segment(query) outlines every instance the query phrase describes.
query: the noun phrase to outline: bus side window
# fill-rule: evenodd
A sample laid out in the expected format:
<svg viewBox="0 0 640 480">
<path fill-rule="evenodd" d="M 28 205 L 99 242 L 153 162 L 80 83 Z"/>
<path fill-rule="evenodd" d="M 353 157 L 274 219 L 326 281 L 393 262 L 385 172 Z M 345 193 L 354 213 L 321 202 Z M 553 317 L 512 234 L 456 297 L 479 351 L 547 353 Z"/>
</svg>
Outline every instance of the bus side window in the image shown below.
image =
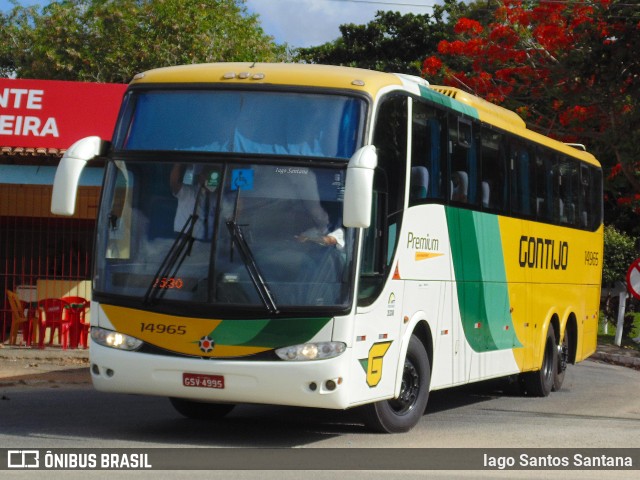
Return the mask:
<svg viewBox="0 0 640 480">
<path fill-rule="evenodd" d="M 371 226 L 363 232 L 365 236 L 362 255 L 362 264 L 359 296 L 359 305 L 369 305 L 376 299 L 383 286 L 397 247 L 403 215 L 407 159 L 408 135 L 408 96 L 396 95 L 383 100 L 380 105 L 374 129 L 373 143 L 378 153 L 378 165 L 374 177 L 374 193 Z"/>
<path fill-rule="evenodd" d="M 579 197 L 580 185 L 578 165 L 577 161 L 568 157 L 560 157 L 559 168 L 559 210 L 560 223 L 565 225 L 578 226 L 578 213 L 580 209 Z"/>
<path fill-rule="evenodd" d="M 535 202 L 536 218 L 541 221 L 550 222 L 554 222 L 554 206 L 557 202 L 557 191 L 554 179 L 555 163 L 554 156 L 551 152 L 541 149 L 536 152 L 535 177 Z"/>
<path fill-rule="evenodd" d="M 484 127 L 481 132 L 481 204 L 483 209 L 503 213 L 507 211 L 507 188 L 508 184 L 507 180 L 508 176 L 507 158 L 504 152 L 503 139 L 503 135 Z"/>
<path fill-rule="evenodd" d="M 409 206 L 420 204 L 431 199 L 444 199 L 442 184 L 441 145 L 441 119 L 437 110 L 423 102 L 413 100 L 412 125 L 411 171 L 409 201 Z"/>
<path fill-rule="evenodd" d="M 512 140 L 510 147 L 511 187 L 511 210 L 514 214 L 528 217 L 535 216 L 535 204 L 536 199 L 535 192 L 535 159 L 526 147 L 516 140 Z"/>
<path fill-rule="evenodd" d="M 460 203 L 473 205 L 477 205 L 479 196 L 478 194 L 477 155 L 476 140 L 473 133 L 473 125 L 469 120 L 462 118 L 451 116 L 449 118 L 449 162 L 450 184 L 450 200 L 455 203 Z"/>
<path fill-rule="evenodd" d="M 592 215 L 593 206 L 592 205 L 592 187 L 593 183 L 591 177 L 592 169 L 585 165 L 580 165 L 580 181 L 581 185 L 580 196 L 580 206 L 579 227 L 585 229 L 591 228 L 590 214 Z"/>
<path fill-rule="evenodd" d="M 589 167 L 588 169 L 591 175 L 591 182 L 588 190 L 585 190 L 585 209 L 588 215 L 586 228 L 590 230 L 596 230 L 600 225 L 602 221 L 602 201 L 603 197 L 602 186 L 602 170 L 595 167 Z"/>
</svg>

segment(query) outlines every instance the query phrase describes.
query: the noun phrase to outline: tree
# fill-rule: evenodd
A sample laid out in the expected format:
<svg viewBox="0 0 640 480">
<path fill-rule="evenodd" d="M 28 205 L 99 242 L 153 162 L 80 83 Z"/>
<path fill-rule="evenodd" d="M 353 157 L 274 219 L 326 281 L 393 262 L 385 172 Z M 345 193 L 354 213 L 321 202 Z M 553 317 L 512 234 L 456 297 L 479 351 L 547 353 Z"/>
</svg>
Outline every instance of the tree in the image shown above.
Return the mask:
<svg viewBox="0 0 640 480">
<path fill-rule="evenodd" d="M 603 273 L 602 284 L 606 287 L 611 287 L 617 282 L 625 283 L 627 270 L 633 261 L 637 258 L 638 254 L 636 250 L 636 241 L 630 236 L 618 230 L 612 226 L 606 226 L 604 230 L 604 250 Z"/>
<path fill-rule="evenodd" d="M 640 96 L 640 62 L 636 54 L 640 49 L 640 9 L 630 2 L 622 0 L 593 0 L 589 2 L 573 2 L 502 0 L 488 24 L 462 16 L 455 24 L 455 40 L 443 40 L 438 45 L 438 54 L 426 58 L 423 64 L 423 74 L 428 78 L 471 91 L 493 102 L 517 111 L 527 122 L 530 128 L 566 141 L 585 143 L 609 169 L 611 180 L 621 175 L 624 179 L 622 201 L 637 207 L 640 196 L 640 175 L 638 168 L 638 146 L 640 142 L 640 110 L 637 100 Z M 619 199 L 617 190 L 609 194 Z"/>
<path fill-rule="evenodd" d="M 205 2 L 190 0 L 67 0 L 52 3 L 42 8 L 15 6 L 6 16 L 0 16 L 0 76 L 14 75 L 21 78 L 33 78 L 109 82 L 127 82 L 137 73 L 151 68 L 181 64 L 222 61 L 277 61 L 286 58 L 286 46 L 279 46 L 263 32 L 256 16 L 248 14 L 243 0 L 216 0 Z"/>
<path fill-rule="evenodd" d="M 345 24 L 340 26 L 341 37 L 334 41 L 315 47 L 298 49 L 298 58 L 309 63 L 319 63 L 350 66 L 383 71 L 420 75 L 424 52 L 435 51 L 438 42 L 451 36 L 453 32 L 451 20 L 467 9 L 465 4 L 454 0 L 445 0 L 445 6 L 435 5 L 432 15 L 402 14 L 390 11 L 378 11 L 374 20 L 365 25 Z"/>
</svg>

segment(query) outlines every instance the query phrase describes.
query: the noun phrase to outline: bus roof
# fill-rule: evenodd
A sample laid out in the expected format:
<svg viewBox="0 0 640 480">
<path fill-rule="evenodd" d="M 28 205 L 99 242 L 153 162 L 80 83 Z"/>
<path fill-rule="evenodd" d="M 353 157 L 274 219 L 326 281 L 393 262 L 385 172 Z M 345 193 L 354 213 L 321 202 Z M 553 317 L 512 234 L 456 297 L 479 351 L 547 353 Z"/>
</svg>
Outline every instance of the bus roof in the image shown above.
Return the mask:
<svg viewBox="0 0 640 480">
<path fill-rule="evenodd" d="M 237 62 L 183 65 L 155 69 L 136 75 L 130 85 L 167 83 L 176 84 L 182 83 L 257 84 L 320 87 L 355 91 L 369 94 L 374 100 L 381 91 L 395 88 L 402 89 L 421 96 L 445 107 L 470 116 L 479 120 L 587 162 L 599 166 L 598 162 L 591 154 L 527 129 L 524 121 L 514 112 L 491 103 L 457 88 L 431 85 L 423 78 L 350 67 L 312 64 Z"/>
<path fill-rule="evenodd" d="M 401 86 L 402 82 L 397 76 L 392 74 L 356 68 L 324 65 L 283 63 L 250 63 L 219 63 L 187 65 L 154 69 L 135 76 L 131 84 L 162 83 L 207 83 L 262 84 L 300 86 L 309 86 L 344 89 L 367 92 L 374 98 L 378 90 L 385 87 L 394 85 Z"/>
<path fill-rule="evenodd" d="M 491 103 L 479 97 L 454 87 L 430 85 L 430 89 L 451 99 L 475 110 L 475 116 L 473 111 L 464 111 L 485 123 L 490 124 L 540 144 L 569 155 L 594 165 L 601 166 L 593 155 L 577 147 L 573 144 L 566 144 L 528 129 L 523 119 L 516 113 L 503 107 Z M 450 108 L 461 111 L 451 103 Z"/>
</svg>

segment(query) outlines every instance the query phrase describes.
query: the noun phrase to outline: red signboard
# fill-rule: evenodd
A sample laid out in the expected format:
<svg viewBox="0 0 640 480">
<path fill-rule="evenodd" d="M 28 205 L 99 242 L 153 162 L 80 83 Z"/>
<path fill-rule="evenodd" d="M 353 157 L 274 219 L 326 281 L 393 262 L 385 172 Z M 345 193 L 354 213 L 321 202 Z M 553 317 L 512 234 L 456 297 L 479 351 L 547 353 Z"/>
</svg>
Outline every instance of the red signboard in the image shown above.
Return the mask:
<svg viewBox="0 0 640 480">
<path fill-rule="evenodd" d="M 86 136 L 95 135 L 107 140 L 111 138 L 122 97 L 127 85 L 60 81 L 12 79 L 0 79 L 0 147 L 51 148 L 66 149 L 76 141 Z"/>
</svg>

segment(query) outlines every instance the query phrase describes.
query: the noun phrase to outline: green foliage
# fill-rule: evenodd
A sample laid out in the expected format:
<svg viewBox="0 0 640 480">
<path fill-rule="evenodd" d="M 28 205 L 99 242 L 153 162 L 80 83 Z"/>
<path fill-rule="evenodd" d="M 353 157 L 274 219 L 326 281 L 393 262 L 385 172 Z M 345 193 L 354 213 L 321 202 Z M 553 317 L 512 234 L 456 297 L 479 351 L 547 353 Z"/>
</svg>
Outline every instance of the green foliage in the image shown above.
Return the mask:
<svg viewBox="0 0 640 480">
<path fill-rule="evenodd" d="M 636 240 L 628 235 L 621 232 L 612 226 L 605 226 L 604 231 L 604 252 L 603 275 L 602 282 L 605 287 L 613 286 L 617 281 L 625 283 L 626 279 L 626 274 L 629 267 L 638 255 L 636 248 Z"/>
<path fill-rule="evenodd" d="M 526 120 L 529 128 L 565 141 L 585 144 L 603 165 L 606 177 L 617 181 L 607 184 L 610 201 L 635 212 L 635 225 L 640 211 L 640 164 L 638 160 L 638 145 L 640 141 L 640 111 L 637 100 L 640 96 L 640 63 L 636 60 L 640 45 L 640 11 L 635 4 L 622 0 L 595 0 L 588 2 L 575 2 L 500 0 L 489 16 L 460 17 L 454 28 L 456 34 L 453 41 L 444 40 L 438 44 L 438 55 L 427 56 L 424 63 L 424 72 L 432 81 L 460 87 L 517 112 Z M 477 7 L 474 12 L 480 14 L 481 10 Z"/>
<path fill-rule="evenodd" d="M 432 15 L 402 14 L 390 11 L 378 11 L 375 19 L 366 25 L 346 24 L 340 26 L 341 38 L 316 47 L 298 49 L 298 59 L 304 62 L 340 65 L 364 68 L 375 70 L 420 75 L 425 52 L 435 51 L 439 41 L 450 37 L 453 33 L 452 19 L 466 11 L 466 4 L 453 0 L 446 0 L 444 6 L 436 5 Z"/>
<path fill-rule="evenodd" d="M 286 46 L 279 46 L 263 32 L 256 16 L 248 14 L 243 0 L 215 0 L 204 2 L 193 0 L 66 0 L 51 3 L 43 8 L 15 6 L 9 14 L 0 17 L 0 76 L 14 75 L 20 78 L 31 78 L 110 82 L 128 82 L 136 73 L 153 68 L 181 64 L 226 61 L 278 61 L 286 58 Z"/>
</svg>

